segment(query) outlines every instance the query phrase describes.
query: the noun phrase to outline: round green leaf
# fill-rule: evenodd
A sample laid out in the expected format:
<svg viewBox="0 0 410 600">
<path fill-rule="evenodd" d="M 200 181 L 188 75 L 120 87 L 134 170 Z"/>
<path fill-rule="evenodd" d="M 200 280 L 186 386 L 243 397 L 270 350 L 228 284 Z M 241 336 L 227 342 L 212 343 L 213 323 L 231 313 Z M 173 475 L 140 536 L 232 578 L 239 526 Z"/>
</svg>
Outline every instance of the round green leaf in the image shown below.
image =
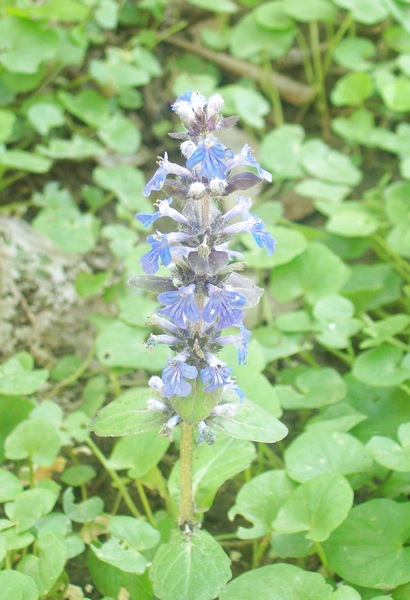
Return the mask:
<svg viewBox="0 0 410 600">
<path fill-rule="evenodd" d="M 230 520 L 234 519 L 236 515 L 240 515 L 254 525 L 250 528 L 246 528 L 241 526 L 237 529 L 237 534 L 240 539 L 250 539 L 265 536 L 271 529 L 272 522 L 275 518 L 279 509 L 295 488 L 295 483 L 290 480 L 285 471 L 276 470 L 263 473 L 255 477 L 243 485 L 236 497 L 234 506 L 229 511 L 228 515 Z"/>
<path fill-rule="evenodd" d="M 68 159 L 76 161 L 80 161 L 86 159 L 94 159 L 104 152 L 104 148 L 100 144 L 93 140 L 75 133 L 71 140 L 56 138 L 51 138 L 49 141 L 48 146 L 40 145 L 36 146 L 37 151 L 45 156 L 55 159 Z"/>
<path fill-rule="evenodd" d="M 334 132 L 349 142 L 349 143 L 354 142 L 367 146 L 378 145 L 377 140 L 375 136 L 381 133 L 375 128 L 374 117 L 372 113 L 366 109 L 360 108 L 351 113 L 351 115 L 345 118 L 343 117 L 339 117 L 332 120 L 331 125 Z"/>
<path fill-rule="evenodd" d="M 208 10 L 213 12 L 232 13 L 236 12 L 238 9 L 237 5 L 231 0 L 187 0 L 188 3 L 192 5 L 203 9 Z"/>
<path fill-rule="evenodd" d="M 284 9 L 287 14 L 296 20 L 304 22 L 321 21 L 331 21 L 336 18 L 337 12 L 334 6 L 325 0 L 306 0 L 302 3 L 298 0 L 287 0 L 284 4 Z"/>
<path fill-rule="evenodd" d="M 386 241 L 391 250 L 400 256 L 410 258 L 410 228 L 408 223 L 403 223 L 393 228 L 387 235 Z"/>
<path fill-rule="evenodd" d="M 133 548 L 124 548 L 119 541 L 115 539 L 111 539 L 103 544 L 101 547 L 96 547 L 95 545 L 91 545 L 91 549 L 100 560 L 128 573 L 141 574 L 146 570 L 147 560 L 142 554 Z"/>
<path fill-rule="evenodd" d="M 32 577 L 41 595 L 45 597 L 58 580 L 63 570 L 66 559 L 66 551 L 63 542 L 52 533 L 48 532 L 39 535 L 36 545 L 38 553 L 38 557 L 31 554 L 25 556 L 20 562 L 18 566 L 20 571 Z"/>
<path fill-rule="evenodd" d="M 324 245 L 319 243 L 311 243 L 303 253 L 287 264 L 276 267 L 271 276 L 271 290 L 274 296 L 281 302 L 286 302 L 304 295 L 309 303 L 314 303 L 324 296 L 339 292 L 349 276 L 349 268 L 342 262 L 340 258 Z"/>
<path fill-rule="evenodd" d="M 74 494 L 72 488 L 67 488 L 63 496 L 63 509 L 65 514 L 73 521 L 79 523 L 85 523 L 93 521 L 97 516 L 101 515 L 104 508 L 104 502 L 99 496 L 93 496 L 88 499 L 78 503 L 74 503 Z"/>
<path fill-rule="evenodd" d="M 295 29 L 279 30 L 272 30 L 264 27 L 259 24 L 253 13 L 248 13 L 233 27 L 230 33 L 230 49 L 233 56 L 246 59 L 259 59 L 267 54 L 271 59 L 275 59 L 285 54 L 292 45 L 295 37 Z"/>
<path fill-rule="evenodd" d="M 331 536 L 324 544 L 324 550 L 331 566 L 338 575 L 357 585 L 379 589 L 388 589 L 410 581 L 410 548 L 406 546 L 410 535 L 410 503 L 398 503 L 388 499 L 374 499 L 353 508 L 346 520 Z"/>
<path fill-rule="evenodd" d="M 161 546 L 155 556 L 150 572 L 150 577 L 154 584 L 154 593 L 162 600 L 209 600 L 217 597 L 225 588 L 226 582 L 231 578 L 230 561 L 220 546 L 209 533 L 203 530 L 198 530 L 186 537 L 180 532 L 174 532 L 170 542 Z"/>
<path fill-rule="evenodd" d="M 169 440 L 163 436 L 159 436 L 157 431 L 149 431 L 134 435 L 130 435 L 119 440 L 116 444 L 110 456 L 108 463 L 113 470 L 130 469 L 130 476 L 134 478 L 140 478 L 147 474 L 161 459 L 165 453 L 169 445 Z"/>
<path fill-rule="evenodd" d="M 55 425 L 48 421 L 28 420 L 19 424 L 6 439 L 5 444 L 5 452 L 8 459 L 15 460 L 21 460 L 28 458 L 38 465 L 48 466 L 53 464 L 59 452 L 61 446 L 60 442 L 60 438 L 56 430 Z"/>
<path fill-rule="evenodd" d="M 255 243 L 247 236 L 243 238 L 243 243 L 251 249 L 243 253 L 248 267 L 255 268 L 259 268 L 272 269 L 278 265 L 286 264 L 302 253 L 307 247 L 308 243 L 306 238 L 302 233 L 280 226 L 273 227 L 267 226 L 268 230 L 274 238 L 276 246 L 275 253 L 268 257 L 263 249 L 256 247 Z"/>
<path fill-rule="evenodd" d="M 300 375 L 298 375 L 293 383 L 298 393 L 292 393 L 291 388 L 290 393 L 286 393 L 289 389 L 280 385 L 279 394 L 281 406 L 286 409 L 309 409 L 316 408 L 337 402 L 344 398 L 346 394 L 346 384 L 338 373 L 333 368 L 311 369 L 306 368 Z"/>
<path fill-rule="evenodd" d="M 112 516 L 108 528 L 113 537 L 140 551 L 154 547 L 160 542 L 161 536 L 158 530 L 153 528 L 150 524 L 144 521 L 136 519 L 134 517 L 120 515 L 122 516 Z"/>
<path fill-rule="evenodd" d="M 300 155 L 305 134 L 304 130 L 300 125 L 285 124 L 268 133 L 262 140 L 260 148 L 260 156 L 262 164 L 271 172 L 274 180 L 295 179 L 303 177 L 305 174 L 300 162 Z"/>
<path fill-rule="evenodd" d="M 373 436 L 367 446 L 376 461 L 383 466 L 389 469 L 401 472 L 410 472 L 410 423 L 402 423 L 399 427 L 397 436 L 400 444 L 389 438 L 378 436 Z"/>
<path fill-rule="evenodd" d="M 0 572 L 0 600 L 38 600 L 39 596 L 39 591 L 32 578 L 25 574 L 15 570 L 9 570 L 7 569 Z"/>
<path fill-rule="evenodd" d="M 354 20 L 367 25 L 372 25 L 381 22 L 388 16 L 389 12 L 384 1 L 382 0 L 334 0 L 335 4 L 350 11 Z"/>
<path fill-rule="evenodd" d="M 410 80 L 406 77 L 403 76 L 394 78 L 385 83 L 381 87 L 380 92 L 384 102 L 388 109 L 399 112 L 406 112 L 410 110 Z"/>
<path fill-rule="evenodd" d="M 386 345 L 382 345 L 378 347 L 361 353 L 356 359 L 353 366 L 353 374 L 355 378 L 362 382 L 372 386 L 388 387 L 392 386 L 399 385 L 410 377 L 410 364 L 403 361 L 403 350 L 394 346 Z"/>
<path fill-rule="evenodd" d="M 385 205 L 386 213 L 391 222 L 396 225 L 400 225 L 405 224 L 410 226 L 410 208 L 408 200 L 410 193 L 410 183 L 400 181 L 388 186 L 385 191 Z"/>
<path fill-rule="evenodd" d="M 330 95 L 332 103 L 336 106 L 359 106 L 368 98 L 373 94 L 373 84 L 370 76 L 365 73 L 359 72 L 348 74 L 338 80 Z"/>
<path fill-rule="evenodd" d="M 331 432 L 323 431 L 310 431 L 303 433 L 292 442 L 285 452 L 285 462 L 290 478 L 300 482 L 304 482 L 324 473 L 338 473 L 344 475 L 365 472 L 372 468 L 372 460 L 368 451 L 356 438 L 349 434 L 340 432 Z"/>
<path fill-rule="evenodd" d="M 118 113 L 116 113 L 100 127 L 97 133 L 98 137 L 111 149 L 121 154 L 131 155 L 137 151 L 140 145 L 141 139 L 141 134 L 132 120 Z"/>
<path fill-rule="evenodd" d="M 367 38 L 349 36 L 348 38 L 344 38 L 338 45 L 333 52 L 333 59 L 341 66 L 348 69 L 352 69 L 356 71 L 367 71 L 372 65 L 367 59 L 372 58 L 376 53 L 377 47 L 372 41 Z"/>
<path fill-rule="evenodd" d="M 362 180 L 362 173 L 354 166 L 349 157 L 337 151 L 333 150 L 322 141 L 317 139 L 307 141 L 303 146 L 301 157 L 302 164 L 309 173 L 321 180 L 328 181 L 332 183 L 355 186 Z"/>
<path fill-rule="evenodd" d="M 31 20 L 19 17 L 5 17 L 0 22 L 0 33 L 1 47 L 3 51 L 0 55 L 0 63 L 7 69 L 12 72 L 31 74 L 36 73 L 42 62 L 54 59 L 58 50 L 59 40 L 57 32 L 50 28 L 40 21 Z"/>
<path fill-rule="evenodd" d="M 0 366 L 0 394 L 9 395 L 27 395 L 36 392 L 48 378 L 48 371 L 44 369 L 40 369 L 32 371 L 23 367 L 18 358 L 13 357 Z"/>
<path fill-rule="evenodd" d="M 223 97 L 225 102 L 224 107 L 224 112 L 229 115 L 234 114 L 238 114 L 243 121 L 252 127 L 259 128 L 263 128 L 265 124 L 264 117 L 269 113 L 270 105 L 261 94 L 254 90 L 243 87 L 239 85 L 230 85 L 220 89 L 220 92 Z"/>
<path fill-rule="evenodd" d="M 252 598 L 263 600 L 330 600 L 332 589 L 330 585 L 326 584 L 325 580 L 320 574 L 308 572 L 290 564 L 276 564 L 258 568 L 241 575 L 228 584 L 226 591 L 221 594 L 220 600 L 248 600 Z"/>
<path fill-rule="evenodd" d="M 58 485 L 56 492 L 49 489 L 44 489 L 39 487 L 24 491 L 16 497 L 16 501 L 5 504 L 5 512 L 8 518 L 16 524 L 16 533 L 26 532 L 33 527 L 40 518 L 49 514 L 53 509 L 58 497 Z"/>
<path fill-rule="evenodd" d="M 274 1 L 266 2 L 256 7 L 253 14 L 258 25 L 266 29 L 275 30 L 286 30 L 292 28 L 294 25 L 293 19 L 289 17 L 285 10 L 286 6 L 286 2 L 275 0 Z"/>
<path fill-rule="evenodd" d="M 36 131 L 43 135 L 47 135 L 52 128 L 64 125 L 65 121 L 63 112 L 57 104 L 44 102 L 37 102 L 32 104 L 28 110 L 27 115 L 29 121 Z"/>
<path fill-rule="evenodd" d="M 74 487 L 81 486 L 93 479 L 97 474 L 94 468 L 89 465 L 79 465 L 73 466 L 65 470 L 61 477 L 61 481 L 67 485 Z"/>
<path fill-rule="evenodd" d="M 364 341 L 360 344 L 360 348 L 366 349 L 375 346 L 379 346 L 390 338 L 400 333 L 406 329 L 410 323 L 410 316 L 403 314 L 398 314 L 373 322 L 369 325 L 363 328 L 363 333 L 371 338 Z"/>
<path fill-rule="evenodd" d="M 336 295 L 332 295 L 321 299 L 316 304 L 313 311 L 314 316 L 318 327 L 318 331 L 315 336 L 320 343 L 328 347 L 339 348 L 346 348 L 350 342 L 350 338 L 360 330 L 361 326 L 361 322 L 357 319 L 353 319 L 354 310 L 354 306 L 352 302 L 346 298 Z"/>
<path fill-rule="evenodd" d="M 306 538 L 314 541 L 321 542 L 327 539 L 333 530 L 337 528 L 346 518 L 353 504 L 353 491 L 347 481 L 342 475 L 335 473 L 325 473 L 303 483 L 285 501 L 273 523 L 273 527 L 280 533 L 286 534 L 307 531 Z"/>
<path fill-rule="evenodd" d="M 150 205 L 141 199 L 142 190 L 145 184 L 143 175 L 140 171 L 132 167 L 124 165 L 112 168 L 107 168 L 99 167 L 93 170 L 93 178 L 97 184 L 105 189 L 114 193 L 124 205 L 132 211 L 150 209 Z"/>
<path fill-rule="evenodd" d="M 0 472 L 0 502 L 6 502 L 15 499 L 23 490 L 23 486 L 19 479 L 12 473 L 8 471 L 1 469 Z"/>
<path fill-rule="evenodd" d="M 58 99 L 68 111 L 82 121 L 93 127 L 99 127 L 104 125 L 108 119 L 110 114 L 109 100 L 93 89 L 86 89 L 81 91 L 77 95 L 73 95 L 65 91 L 58 92 Z"/>
</svg>

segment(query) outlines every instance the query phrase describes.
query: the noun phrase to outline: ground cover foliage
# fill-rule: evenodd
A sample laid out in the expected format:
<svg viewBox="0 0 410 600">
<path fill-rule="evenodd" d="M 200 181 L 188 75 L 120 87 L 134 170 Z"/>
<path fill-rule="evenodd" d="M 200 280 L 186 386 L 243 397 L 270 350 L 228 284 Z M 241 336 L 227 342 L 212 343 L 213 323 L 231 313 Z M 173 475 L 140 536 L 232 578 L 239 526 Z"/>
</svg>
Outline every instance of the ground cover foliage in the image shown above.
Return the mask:
<svg viewBox="0 0 410 600">
<path fill-rule="evenodd" d="M 0 130 L 1 216 L 24 219 L 66 253 L 82 257 L 87 266 L 75 279 L 76 295 L 86 300 L 101 299 L 107 306 L 106 314 L 89 314 L 95 337 L 87 356 L 63 350 L 50 361 L 23 345 L 16 355 L 4 355 L 0 367 L 0 599 L 209 600 L 357 600 L 410 598 L 410 387 L 408 292 L 410 280 L 410 8 L 409 0 L 281 0 L 133 1 L 105 0 L 4 0 L 0 8 Z M 195 501 L 203 516 L 203 527 L 188 547 L 177 528 L 179 493 L 178 428 L 171 441 L 158 435 L 158 424 L 152 416 L 148 426 L 132 416 L 146 408 L 148 377 L 160 373 L 168 357 L 166 348 L 144 346 L 152 329 L 146 320 L 159 306 L 154 296 L 127 285 L 129 279 L 142 272 L 138 261 L 149 248 L 143 226 L 133 215 L 155 210 L 141 192 L 153 171 L 156 154 L 176 156 L 176 143 L 166 135 L 176 127 L 169 104 L 187 88 L 224 96 L 226 113 L 241 116 L 235 135 L 223 142 L 237 148 L 250 142 L 262 167 L 272 173 L 273 183 L 256 188 L 254 209 L 278 244 L 274 255 L 268 256 L 244 235 L 235 242 L 248 265 L 245 274 L 266 290 L 261 303 L 246 319 L 252 334 L 248 364 L 233 368 L 238 384 L 253 403 L 287 425 L 290 434 L 277 444 L 253 442 L 221 427 L 214 444 L 196 446 L 194 460 Z M 100 438 L 89 430 L 102 406 L 98 432 L 122 437 Z M 227 346 L 221 356 L 232 366 L 237 350 Z"/>
</svg>

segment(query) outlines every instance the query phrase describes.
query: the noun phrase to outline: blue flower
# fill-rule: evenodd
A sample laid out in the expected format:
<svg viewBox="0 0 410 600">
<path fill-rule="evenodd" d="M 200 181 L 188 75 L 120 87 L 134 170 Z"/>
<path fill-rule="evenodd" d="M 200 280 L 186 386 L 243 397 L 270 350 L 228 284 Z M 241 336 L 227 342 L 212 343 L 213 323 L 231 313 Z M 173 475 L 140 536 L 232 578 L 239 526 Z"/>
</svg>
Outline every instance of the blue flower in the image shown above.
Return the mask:
<svg viewBox="0 0 410 600">
<path fill-rule="evenodd" d="M 159 166 L 152 177 L 145 186 L 143 193 L 145 196 L 149 196 L 152 190 L 160 191 L 164 185 L 166 179 L 169 174 L 178 175 L 184 177 L 191 177 L 190 171 L 183 167 L 175 163 L 169 162 L 167 153 L 165 152 L 163 158 L 159 157 L 157 163 Z"/>
<path fill-rule="evenodd" d="M 200 175 L 210 180 L 216 178 L 224 180 L 226 179 L 226 166 L 225 162 L 226 154 L 226 150 L 223 144 L 208 139 L 200 143 L 195 151 L 195 152 L 191 155 L 186 164 L 188 168 L 192 169 L 201 162 L 202 164 L 200 171 Z"/>
<path fill-rule="evenodd" d="M 242 324 L 240 327 L 241 334 L 239 336 L 231 335 L 221 336 L 215 339 L 215 343 L 222 345 L 232 345 L 237 348 L 238 356 L 238 364 L 246 364 L 246 359 L 248 352 L 247 345 L 249 341 L 251 336 L 251 332 Z"/>
<path fill-rule="evenodd" d="M 194 294 L 195 290 L 195 284 L 189 284 L 191 285 L 181 287 L 176 291 L 170 291 L 159 294 L 158 299 L 160 303 L 165 305 L 166 307 L 159 310 L 157 312 L 169 318 L 172 322 L 185 329 L 187 323 L 193 323 L 198 321 L 201 317 L 201 313 L 196 303 Z"/>
<path fill-rule="evenodd" d="M 244 313 L 241 307 L 245 305 L 246 301 L 245 297 L 235 292 L 227 290 L 223 288 L 219 288 L 211 284 L 208 284 L 209 299 L 203 310 L 203 318 L 206 323 L 211 323 L 218 319 L 218 328 L 221 329 L 234 325 L 240 324 L 243 319 Z"/>
<path fill-rule="evenodd" d="M 246 143 L 241 152 L 228 161 L 227 166 L 229 171 L 239 166 L 249 166 L 254 167 L 257 171 L 260 178 L 270 182 L 272 181 L 272 175 L 261 167 L 254 157 L 252 148 Z"/>
<path fill-rule="evenodd" d="M 154 274 L 159 268 L 159 261 L 161 261 L 163 265 L 168 266 L 172 261 L 172 257 L 169 246 L 167 235 L 157 232 L 156 234 L 148 236 L 147 240 L 152 246 L 151 250 L 143 256 L 140 260 L 143 270 L 148 274 Z"/>
<path fill-rule="evenodd" d="M 275 248 L 275 242 L 270 233 L 265 229 L 265 225 L 261 219 L 255 218 L 253 223 L 249 230 L 253 238 L 257 244 L 261 248 L 265 248 L 268 255 L 274 254 Z"/>
<path fill-rule="evenodd" d="M 194 379 L 198 376 L 198 371 L 196 367 L 186 363 L 186 353 L 181 353 L 172 358 L 168 359 L 168 365 L 162 370 L 162 381 L 165 383 L 161 390 L 164 396 L 169 397 L 176 395 L 183 397 L 190 394 L 192 387 L 185 379 Z"/>
<path fill-rule="evenodd" d="M 168 216 L 166 207 L 169 207 L 173 200 L 172 197 L 170 197 L 158 203 L 158 208 L 159 210 L 154 213 L 150 214 L 142 213 L 137 213 L 136 216 L 137 220 L 141 222 L 145 228 L 149 227 L 151 225 L 159 218 L 163 216 Z M 181 214 L 173 209 L 169 209 L 174 213 Z"/>
<path fill-rule="evenodd" d="M 218 388 L 234 383 L 231 377 L 232 369 L 225 364 L 219 361 L 213 356 L 211 354 L 211 358 L 208 359 L 210 363 L 209 366 L 200 371 L 200 375 L 201 381 L 205 384 L 204 391 L 209 392 L 216 390 Z"/>
</svg>

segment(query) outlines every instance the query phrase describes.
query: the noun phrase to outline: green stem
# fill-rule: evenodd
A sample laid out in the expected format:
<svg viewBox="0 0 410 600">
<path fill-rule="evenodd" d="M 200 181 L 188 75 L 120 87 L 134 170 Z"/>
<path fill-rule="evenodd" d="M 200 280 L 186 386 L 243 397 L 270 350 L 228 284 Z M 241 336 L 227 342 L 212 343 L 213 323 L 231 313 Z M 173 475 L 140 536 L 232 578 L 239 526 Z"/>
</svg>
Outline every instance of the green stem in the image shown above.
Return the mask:
<svg viewBox="0 0 410 600">
<path fill-rule="evenodd" d="M 321 562 L 326 572 L 329 579 L 333 580 L 333 576 L 334 574 L 332 569 L 327 559 L 326 555 L 320 542 L 314 542 L 315 548 Z"/>
<path fill-rule="evenodd" d="M 323 121 L 323 128 L 326 135 L 329 131 L 329 113 L 327 101 L 327 96 L 325 86 L 325 78 L 322 60 L 320 44 L 319 27 L 317 21 L 312 21 L 309 25 L 310 36 L 312 55 L 315 72 L 315 77 L 318 95 L 318 109 Z"/>
<path fill-rule="evenodd" d="M 148 519 L 152 526 L 156 528 L 157 524 L 153 514 L 147 497 L 145 492 L 144 487 L 140 479 L 136 479 L 135 483 L 140 497 L 141 502 L 143 506 Z"/>
<path fill-rule="evenodd" d="M 179 524 L 182 528 L 187 524 L 190 528 L 195 524 L 194 513 L 193 484 L 193 426 L 183 421 L 181 427 L 180 462 L 180 507 Z"/>
<path fill-rule="evenodd" d="M 119 490 L 123 499 L 131 514 L 137 518 L 141 518 L 141 514 L 132 499 L 124 483 L 117 473 L 112 469 L 109 466 L 106 458 L 97 445 L 90 438 L 86 441 L 88 445 L 116 485 L 118 490 Z"/>
<path fill-rule="evenodd" d="M 254 551 L 253 555 L 252 568 L 256 568 L 258 567 L 263 556 L 270 543 L 270 537 L 269 535 L 264 537 L 258 545 L 254 546 Z"/>
</svg>

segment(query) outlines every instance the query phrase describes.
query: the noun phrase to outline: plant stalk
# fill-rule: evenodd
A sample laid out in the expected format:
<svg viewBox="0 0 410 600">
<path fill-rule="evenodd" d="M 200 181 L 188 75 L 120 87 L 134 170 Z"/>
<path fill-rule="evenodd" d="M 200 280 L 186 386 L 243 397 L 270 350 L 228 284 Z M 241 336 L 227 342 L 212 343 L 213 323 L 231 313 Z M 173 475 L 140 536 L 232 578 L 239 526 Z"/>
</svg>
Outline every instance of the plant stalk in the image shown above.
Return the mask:
<svg viewBox="0 0 410 600">
<path fill-rule="evenodd" d="M 187 525 L 191 528 L 195 525 L 194 510 L 193 485 L 193 426 L 183 421 L 181 427 L 180 460 L 180 507 L 179 524 L 181 528 Z"/>
</svg>

